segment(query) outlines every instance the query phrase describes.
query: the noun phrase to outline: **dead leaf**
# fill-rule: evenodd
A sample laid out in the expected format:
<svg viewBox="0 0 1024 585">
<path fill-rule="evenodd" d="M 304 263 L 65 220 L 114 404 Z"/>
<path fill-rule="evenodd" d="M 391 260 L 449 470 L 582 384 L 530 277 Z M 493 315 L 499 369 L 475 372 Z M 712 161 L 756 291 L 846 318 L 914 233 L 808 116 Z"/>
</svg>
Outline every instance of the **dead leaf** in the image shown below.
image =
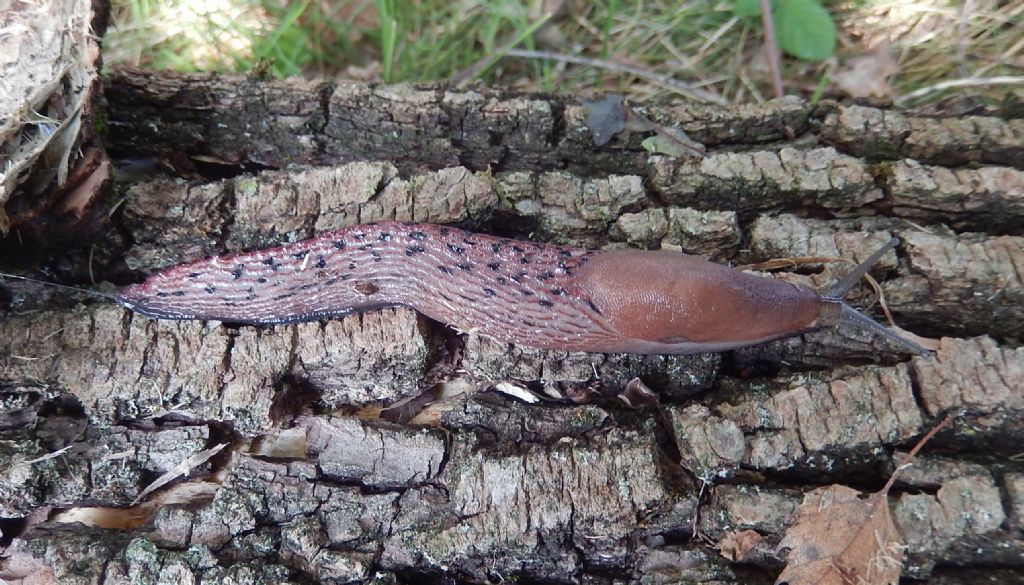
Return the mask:
<svg viewBox="0 0 1024 585">
<path fill-rule="evenodd" d="M 753 530 L 744 530 L 742 531 L 731 531 L 726 533 L 720 541 L 718 546 L 720 554 L 725 558 L 735 562 L 743 561 L 748 555 L 759 547 L 764 542 L 764 537 L 759 533 Z"/>
<path fill-rule="evenodd" d="M 891 517 L 886 493 L 877 493 L 865 498 L 861 492 L 842 485 L 833 485 L 809 491 L 795 513 L 795 521 L 779 545 L 780 549 L 789 549 L 786 568 L 776 582 L 792 585 L 853 585 L 857 584 L 894 585 L 899 581 L 904 549 Z"/>
<path fill-rule="evenodd" d="M 618 395 L 618 398 L 624 402 L 628 407 L 636 409 L 647 407 L 657 406 L 660 403 L 658 395 L 654 392 L 639 378 L 636 377 L 628 382 L 623 392 Z"/>
<path fill-rule="evenodd" d="M 867 53 L 850 59 L 831 78 L 841 90 L 848 95 L 855 98 L 867 98 L 871 97 L 884 98 L 889 97 L 892 93 L 892 88 L 887 81 L 889 77 L 900 72 L 899 64 L 894 56 L 890 43 L 886 41 L 881 43 Z"/>
<path fill-rule="evenodd" d="M 794 521 L 776 550 L 788 549 L 786 567 L 775 584 L 802 585 L 894 585 L 899 581 L 905 548 L 892 520 L 887 496 L 898 474 L 933 436 L 953 420 L 947 417 L 927 433 L 913 448 L 879 491 L 869 496 L 843 485 L 832 485 L 808 491 L 794 514 Z"/>
<path fill-rule="evenodd" d="M 582 106 L 588 111 L 584 124 L 591 130 L 595 146 L 602 146 L 608 143 L 614 135 L 626 129 L 627 114 L 622 102 L 622 96 L 616 95 L 609 95 L 603 98 L 591 101 L 587 100 L 582 101 Z"/>
</svg>

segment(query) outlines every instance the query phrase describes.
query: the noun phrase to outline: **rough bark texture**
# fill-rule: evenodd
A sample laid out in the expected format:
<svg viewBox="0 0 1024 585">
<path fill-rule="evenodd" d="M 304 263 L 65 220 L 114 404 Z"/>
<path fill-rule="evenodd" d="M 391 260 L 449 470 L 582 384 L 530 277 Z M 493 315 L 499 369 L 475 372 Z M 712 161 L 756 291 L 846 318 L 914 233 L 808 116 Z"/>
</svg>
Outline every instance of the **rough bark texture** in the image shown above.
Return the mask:
<svg viewBox="0 0 1024 585">
<path fill-rule="evenodd" d="M 754 263 L 780 257 L 863 258 L 894 235 L 902 244 L 873 270 L 900 325 L 942 339 L 938 352 L 909 360 L 861 330 L 821 331 L 727 354 L 656 356 L 581 354 L 514 347 L 450 330 L 402 308 L 325 322 L 263 328 L 147 320 L 98 301 L 75 306 L 66 294 L 10 283 L 0 336 L 0 526 L 6 551 L 0 576 L 63 583 L 309 583 L 540 580 L 546 582 L 771 583 L 783 559 L 776 549 L 805 490 L 833 481 L 877 491 L 914 441 L 948 413 L 958 417 L 901 476 L 888 501 L 908 552 L 904 577 L 937 583 L 1013 582 L 1024 567 L 1024 471 L 1017 456 L 1024 433 L 1024 173 L 1024 133 L 1019 120 L 934 118 L 839 104 L 814 107 L 793 99 L 737 109 L 671 104 L 644 106 L 644 115 L 661 124 L 679 126 L 710 149 L 703 160 L 647 155 L 637 133 L 594 147 L 582 105 L 549 97 L 321 82 L 268 83 L 236 78 L 119 73 L 107 79 L 111 151 L 123 157 L 152 157 L 194 179 L 215 171 L 220 181 L 154 177 L 136 159 L 113 190 L 111 219 L 90 248 L 54 250 L 53 273 L 81 283 L 86 273 L 120 283 L 183 260 L 303 238 L 334 227 L 386 218 L 444 223 L 525 238 L 600 247 L 682 248 L 723 262 Z M 804 265 L 778 277 L 826 288 L 848 269 L 848 262 Z M 754 530 L 761 543 L 737 560 L 717 550 Z M 415 406 L 381 410 L 425 392 Z M 654 400 L 636 389 L 635 377 L 656 393 Z M 870 299 L 867 286 L 852 298 Z"/>
</svg>

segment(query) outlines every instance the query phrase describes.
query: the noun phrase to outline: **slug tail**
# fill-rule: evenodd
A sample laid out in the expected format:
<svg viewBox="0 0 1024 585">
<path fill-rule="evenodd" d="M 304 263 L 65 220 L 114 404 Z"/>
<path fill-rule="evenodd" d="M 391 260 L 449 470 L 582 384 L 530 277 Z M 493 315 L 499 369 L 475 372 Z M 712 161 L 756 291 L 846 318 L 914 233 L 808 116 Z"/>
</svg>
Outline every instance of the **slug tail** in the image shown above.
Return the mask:
<svg viewBox="0 0 1024 585">
<path fill-rule="evenodd" d="M 896 346 L 914 354 L 921 355 L 929 354 L 929 350 L 914 342 L 898 334 L 846 303 L 843 298 L 847 293 L 881 258 L 885 254 L 896 247 L 900 241 L 896 238 L 892 238 L 822 295 L 822 299 L 838 308 L 830 320 L 835 325 L 848 324 L 860 329 L 866 330 L 881 336 Z"/>
</svg>

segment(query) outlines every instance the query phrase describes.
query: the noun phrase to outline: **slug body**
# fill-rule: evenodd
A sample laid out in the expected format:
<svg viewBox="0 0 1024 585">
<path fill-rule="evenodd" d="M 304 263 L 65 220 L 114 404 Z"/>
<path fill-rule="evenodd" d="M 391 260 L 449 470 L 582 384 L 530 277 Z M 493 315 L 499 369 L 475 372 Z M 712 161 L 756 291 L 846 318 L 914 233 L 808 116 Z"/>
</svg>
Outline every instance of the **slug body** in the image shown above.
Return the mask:
<svg viewBox="0 0 1024 585">
<path fill-rule="evenodd" d="M 676 354 L 726 350 L 775 339 L 834 322 L 847 306 L 839 300 L 780 281 L 751 275 L 692 256 L 666 251 L 595 251 L 493 237 L 442 226 L 387 221 L 374 224 L 352 226 L 276 248 L 216 257 L 170 268 L 121 291 L 116 302 L 143 315 L 164 319 L 202 319 L 244 324 L 268 324 L 300 322 L 390 306 L 405 306 L 455 328 L 526 346 L 572 351 Z"/>
</svg>

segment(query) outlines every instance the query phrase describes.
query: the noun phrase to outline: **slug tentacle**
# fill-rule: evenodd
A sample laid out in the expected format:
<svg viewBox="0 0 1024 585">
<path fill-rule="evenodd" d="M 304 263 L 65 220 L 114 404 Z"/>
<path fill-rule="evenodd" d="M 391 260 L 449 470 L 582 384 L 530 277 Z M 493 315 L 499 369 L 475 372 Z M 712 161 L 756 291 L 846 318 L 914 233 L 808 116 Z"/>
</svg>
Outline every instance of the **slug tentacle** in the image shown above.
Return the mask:
<svg viewBox="0 0 1024 585">
<path fill-rule="evenodd" d="M 849 322 L 897 337 L 841 301 L 841 296 L 893 243 L 879 251 L 824 295 L 777 280 L 744 273 L 693 256 L 665 251 L 595 251 L 492 237 L 443 226 L 387 221 L 373 224 L 351 226 L 281 247 L 212 258 L 179 266 L 152 275 L 144 283 L 124 288 L 115 300 L 124 307 L 155 318 L 216 320 L 244 324 L 276 324 L 313 320 L 388 306 L 405 306 L 459 330 L 532 347 L 572 351 L 676 354 L 729 350 L 791 335 L 831 322 Z M 921 349 L 901 339 L 904 347 Z"/>
<path fill-rule="evenodd" d="M 867 274 L 872 267 L 880 260 L 883 255 L 897 246 L 900 241 L 896 238 L 892 238 L 830 288 L 822 297 L 829 307 L 823 310 L 823 324 L 835 326 L 847 324 L 859 329 L 870 331 L 879 335 L 912 353 L 923 355 L 928 353 L 927 349 L 914 342 L 899 335 L 846 303 L 843 298 L 848 291 Z"/>
</svg>

